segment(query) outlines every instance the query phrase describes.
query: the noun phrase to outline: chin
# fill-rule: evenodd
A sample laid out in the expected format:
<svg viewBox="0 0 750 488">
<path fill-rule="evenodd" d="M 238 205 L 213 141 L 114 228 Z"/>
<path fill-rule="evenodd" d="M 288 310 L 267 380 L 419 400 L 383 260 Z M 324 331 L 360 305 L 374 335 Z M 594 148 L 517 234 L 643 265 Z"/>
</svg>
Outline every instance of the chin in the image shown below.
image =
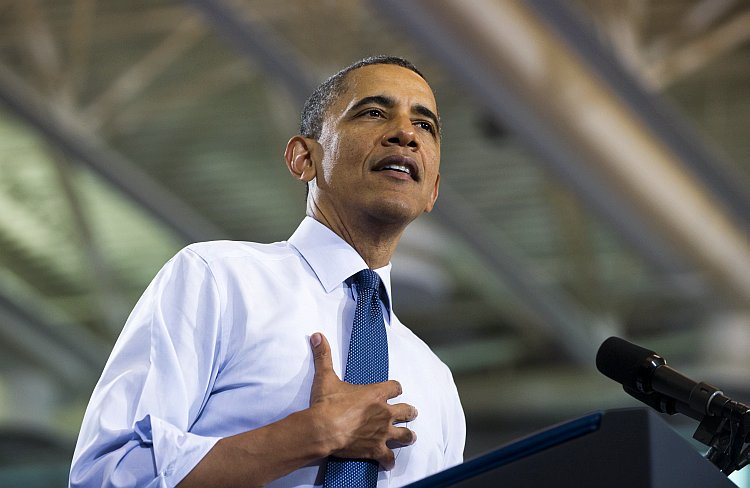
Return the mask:
<svg viewBox="0 0 750 488">
<path fill-rule="evenodd" d="M 382 202 L 381 204 L 374 207 L 369 214 L 372 219 L 385 225 L 395 225 L 406 226 L 420 214 L 415 212 L 413 208 L 401 202 Z"/>
</svg>

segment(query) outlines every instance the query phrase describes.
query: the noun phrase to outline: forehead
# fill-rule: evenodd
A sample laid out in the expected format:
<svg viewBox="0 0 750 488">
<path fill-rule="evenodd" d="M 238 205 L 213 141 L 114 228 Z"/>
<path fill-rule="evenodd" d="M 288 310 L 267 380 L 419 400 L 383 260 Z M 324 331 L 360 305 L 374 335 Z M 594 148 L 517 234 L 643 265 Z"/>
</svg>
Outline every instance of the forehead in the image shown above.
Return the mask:
<svg viewBox="0 0 750 488">
<path fill-rule="evenodd" d="M 375 64 L 356 69 L 347 74 L 343 90 L 331 107 L 334 113 L 340 113 L 357 101 L 370 96 L 385 95 L 393 98 L 396 102 L 409 106 L 422 105 L 437 113 L 437 105 L 432 90 L 424 79 L 416 73 L 406 68 L 397 65 Z"/>
</svg>

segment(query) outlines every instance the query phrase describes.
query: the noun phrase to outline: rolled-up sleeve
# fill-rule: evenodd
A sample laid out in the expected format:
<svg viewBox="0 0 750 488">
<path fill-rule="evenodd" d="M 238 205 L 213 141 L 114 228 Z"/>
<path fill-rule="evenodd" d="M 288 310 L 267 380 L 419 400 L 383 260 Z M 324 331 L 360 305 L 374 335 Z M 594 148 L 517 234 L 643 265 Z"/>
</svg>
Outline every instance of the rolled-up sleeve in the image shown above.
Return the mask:
<svg viewBox="0 0 750 488">
<path fill-rule="evenodd" d="M 146 290 L 128 319 L 99 380 L 86 411 L 71 467 L 70 487 L 172 487 L 185 477 L 220 438 L 195 435 L 189 431 L 207 401 L 220 366 L 222 351 L 222 299 L 209 267 L 202 258 L 188 248 L 179 253 L 165 265 Z"/>
</svg>

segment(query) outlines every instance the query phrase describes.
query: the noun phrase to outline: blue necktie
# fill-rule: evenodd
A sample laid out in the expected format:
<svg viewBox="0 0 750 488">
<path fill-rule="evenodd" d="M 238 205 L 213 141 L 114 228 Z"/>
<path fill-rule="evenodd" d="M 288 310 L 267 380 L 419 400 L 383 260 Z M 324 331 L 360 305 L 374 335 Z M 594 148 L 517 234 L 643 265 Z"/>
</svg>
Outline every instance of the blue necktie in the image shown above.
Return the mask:
<svg viewBox="0 0 750 488">
<path fill-rule="evenodd" d="M 347 383 L 358 384 L 367 384 L 385 381 L 388 379 L 388 345 L 379 296 L 380 280 L 377 274 L 368 268 L 355 274 L 353 280 L 358 293 L 344 379 Z M 373 488 L 377 485 L 378 463 L 370 460 L 346 460 L 330 458 L 327 465 L 323 488 Z"/>
</svg>

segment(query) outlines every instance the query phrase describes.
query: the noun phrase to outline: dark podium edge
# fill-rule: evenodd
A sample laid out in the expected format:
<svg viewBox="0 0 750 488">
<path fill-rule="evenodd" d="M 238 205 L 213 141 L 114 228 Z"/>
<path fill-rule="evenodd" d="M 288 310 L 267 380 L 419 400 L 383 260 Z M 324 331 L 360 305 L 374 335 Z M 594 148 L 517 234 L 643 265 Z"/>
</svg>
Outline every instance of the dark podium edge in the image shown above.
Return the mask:
<svg viewBox="0 0 750 488">
<path fill-rule="evenodd" d="M 453 486 L 497 486 L 495 475 L 508 477 L 504 483 L 510 486 L 534 486 L 532 480 L 550 486 L 660 487 L 703 488 L 736 487 L 718 468 L 703 458 L 689 442 L 680 436 L 653 410 L 646 408 L 625 408 L 596 412 L 557 424 L 509 443 L 490 452 L 408 485 L 408 488 L 437 488 Z M 568 478 L 559 478 L 570 466 L 583 461 L 587 468 L 577 471 Z M 491 475 L 495 481 L 489 485 L 481 481 Z M 631 469 L 626 473 L 619 473 L 627 464 Z"/>
<path fill-rule="evenodd" d="M 408 488 L 430 488 L 446 487 L 463 480 L 470 476 L 475 476 L 527 457 L 544 450 L 596 431 L 600 428 L 604 412 L 598 411 L 576 419 L 557 424 L 544 430 L 522 438 L 488 453 L 408 485 Z"/>
</svg>

